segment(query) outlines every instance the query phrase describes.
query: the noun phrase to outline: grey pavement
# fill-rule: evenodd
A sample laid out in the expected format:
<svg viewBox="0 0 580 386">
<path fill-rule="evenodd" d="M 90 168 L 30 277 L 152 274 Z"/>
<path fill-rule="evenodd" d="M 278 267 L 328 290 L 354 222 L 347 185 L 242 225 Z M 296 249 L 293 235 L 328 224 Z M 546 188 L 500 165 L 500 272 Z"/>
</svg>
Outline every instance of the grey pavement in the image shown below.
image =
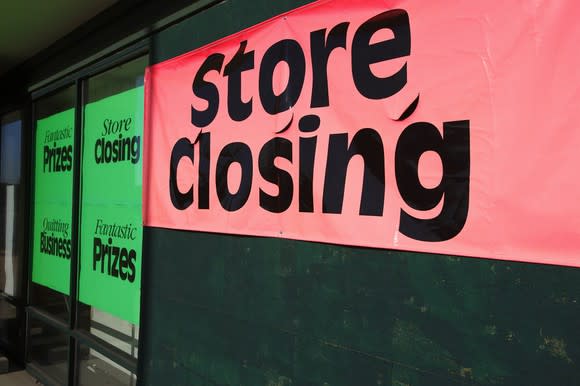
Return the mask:
<svg viewBox="0 0 580 386">
<path fill-rule="evenodd" d="M 37 383 L 35 379 L 25 371 L 15 371 L 17 372 L 12 372 L 0 375 L 0 386 L 38 386 L 42 384 Z"/>
</svg>

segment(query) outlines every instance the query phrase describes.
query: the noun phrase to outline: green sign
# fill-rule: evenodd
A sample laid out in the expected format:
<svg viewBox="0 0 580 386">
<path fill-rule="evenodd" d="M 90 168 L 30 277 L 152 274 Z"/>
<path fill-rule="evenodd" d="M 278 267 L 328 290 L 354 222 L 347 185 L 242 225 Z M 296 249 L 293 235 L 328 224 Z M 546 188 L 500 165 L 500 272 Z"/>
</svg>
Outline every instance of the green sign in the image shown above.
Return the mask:
<svg viewBox="0 0 580 386">
<path fill-rule="evenodd" d="M 32 261 L 32 281 L 68 295 L 70 279 L 72 200 L 72 181 L 74 128 L 74 109 L 70 109 L 37 121 L 35 155 L 33 252 Z"/>
<path fill-rule="evenodd" d="M 80 256 L 79 300 L 137 325 L 139 318 L 141 270 L 142 220 L 141 208 L 142 174 L 143 87 L 139 87 L 86 105 L 83 137 Z"/>
</svg>

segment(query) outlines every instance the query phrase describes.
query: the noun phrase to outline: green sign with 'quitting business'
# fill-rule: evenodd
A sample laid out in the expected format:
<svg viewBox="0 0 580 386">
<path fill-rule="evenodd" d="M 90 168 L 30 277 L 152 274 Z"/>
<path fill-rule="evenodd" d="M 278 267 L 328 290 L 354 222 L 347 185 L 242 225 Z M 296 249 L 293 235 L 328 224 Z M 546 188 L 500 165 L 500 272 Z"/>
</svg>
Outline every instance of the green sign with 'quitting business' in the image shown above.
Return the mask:
<svg viewBox="0 0 580 386">
<path fill-rule="evenodd" d="M 33 234 L 32 275 L 32 281 L 64 294 L 69 295 L 71 246 L 72 192 L 72 182 L 74 131 L 74 108 L 37 120 L 35 139 L 34 211 Z"/>
</svg>

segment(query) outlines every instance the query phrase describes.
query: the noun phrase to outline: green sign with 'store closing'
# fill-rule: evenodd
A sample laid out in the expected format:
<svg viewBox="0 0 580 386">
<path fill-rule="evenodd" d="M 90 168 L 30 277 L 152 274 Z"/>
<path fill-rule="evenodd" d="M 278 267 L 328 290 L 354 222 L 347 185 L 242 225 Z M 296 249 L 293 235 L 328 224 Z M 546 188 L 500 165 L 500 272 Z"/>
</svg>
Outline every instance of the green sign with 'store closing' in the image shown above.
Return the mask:
<svg viewBox="0 0 580 386">
<path fill-rule="evenodd" d="M 142 244 L 142 215 L 141 211 L 142 171 L 143 87 L 138 87 L 86 105 L 83 136 L 80 257 L 79 300 L 129 322 L 137 324 L 139 319 Z"/>
</svg>

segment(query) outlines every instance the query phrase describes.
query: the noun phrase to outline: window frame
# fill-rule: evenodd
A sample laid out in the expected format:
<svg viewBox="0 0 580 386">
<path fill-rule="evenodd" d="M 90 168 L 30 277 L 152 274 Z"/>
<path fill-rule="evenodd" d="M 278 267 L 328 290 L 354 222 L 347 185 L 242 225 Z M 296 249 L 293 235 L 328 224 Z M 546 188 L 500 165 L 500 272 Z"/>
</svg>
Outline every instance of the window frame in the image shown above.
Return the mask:
<svg viewBox="0 0 580 386">
<path fill-rule="evenodd" d="M 8 355 L 12 356 L 20 364 L 24 364 L 25 360 L 27 336 L 26 311 L 28 295 L 29 250 L 29 243 L 24 241 L 22 245 L 22 251 L 19 282 L 19 287 L 16 291 L 17 295 L 12 295 L 7 293 L 0 289 L 0 301 L 4 301 L 16 308 L 17 315 L 21 320 L 18 327 L 22 334 L 17 340 L 17 347 L 3 347 Z M 21 156 L 20 160 L 21 164 L 20 176 L 21 182 L 24 186 L 22 193 L 25 201 L 23 205 L 24 217 L 22 226 L 22 230 L 26 232 L 29 228 L 29 223 L 31 203 L 25 198 L 30 197 L 31 187 L 28 173 L 32 151 L 28 144 L 30 144 L 30 131 L 31 123 L 30 104 L 29 101 L 25 103 L 12 105 L 8 106 L 0 111 L 0 121 L 12 114 L 19 113 L 21 124 Z"/>
<path fill-rule="evenodd" d="M 35 104 L 41 99 L 72 85 L 75 87 L 74 117 L 72 217 L 71 222 L 71 244 L 70 287 L 69 291 L 70 307 L 68 321 L 64 322 L 48 312 L 31 303 L 33 238 L 31 236 L 25 248 L 26 263 L 24 267 L 27 276 L 24 281 L 26 304 L 25 311 L 26 329 L 24 357 L 26 361 L 27 370 L 44 384 L 58 386 L 59 382 L 33 363 L 29 363 L 29 348 L 31 343 L 30 328 L 32 317 L 58 330 L 68 337 L 67 376 L 67 386 L 79 385 L 79 348 L 81 344 L 98 352 L 135 375 L 138 371 L 138 360 L 118 348 L 95 336 L 79 328 L 79 301 L 78 296 L 79 280 L 79 261 L 81 190 L 82 135 L 84 128 L 84 110 L 87 100 L 88 79 L 137 58 L 145 56 L 146 62 L 150 64 L 150 38 L 145 38 L 108 56 L 104 57 L 45 86 L 31 91 L 29 122 L 26 141 L 31 146 L 27 155 L 28 165 L 28 189 L 29 205 L 27 226 L 28 234 L 32 235 L 34 219 L 34 205 L 35 155 L 36 111 Z M 139 329 L 139 350 L 141 345 L 142 329 Z"/>
</svg>

